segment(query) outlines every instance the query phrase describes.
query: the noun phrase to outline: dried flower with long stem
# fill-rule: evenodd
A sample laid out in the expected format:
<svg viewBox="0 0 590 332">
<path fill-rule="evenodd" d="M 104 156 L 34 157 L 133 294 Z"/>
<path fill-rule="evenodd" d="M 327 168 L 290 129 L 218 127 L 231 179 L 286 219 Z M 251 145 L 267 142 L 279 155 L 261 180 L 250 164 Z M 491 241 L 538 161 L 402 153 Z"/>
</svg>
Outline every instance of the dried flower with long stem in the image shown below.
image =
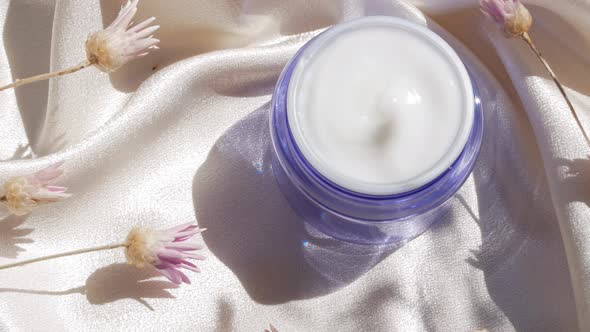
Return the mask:
<svg viewBox="0 0 590 332">
<path fill-rule="evenodd" d="M 0 202 L 12 213 L 19 216 L 27 214 L 40 205 L 56 202 L 71 196 L 70 194 L 66 193 L 67 187 L 49 185 L 49 183 L 62 175 L 64 171 L 59 168 L 64 162 L 59 162 L 48 167 L 33 174 L 22 176 L 18 176 L 8 179 L 0 189 Z"/>
<path fill-rule="evenodd" d="M 483 13 L 492 18 L 497 24 L 501 26 L 507 36 L 511 38 L 520 38 L 526 43 L 542 63 L 557 86 L 560 92 L 563 96 L 570 110 L 586 141 L 590 146 L 590 140 L 562 84 L 557 76 L 534 43 L 528 32 L 532 26 L 533 20 L 532 16 L 525 6 L 518 0 L 480 0 L 480 7 Z"/>
<path fill-rule="evenodd" d="M 121 9 L 117 17 L 108 27 L 103 30 L 95 32 L 88 37 L 85 44 L 86 54 L 86 59 L 77 65 L 63 70 L 39 75 L 23 79 L 18 79 L 13 83 L 0 87 L 0 91 L 51 78 L 73 73 L 91 66 L 95 66 L 105 72 L 111 72 L 115 71 L 128 62 L 146 55 L 152 50 L 158 49 L 159 40 L 154 38 L 152 34 L 160 27 L 149 25 L 155 21 L 154 17 L 148 19 L 132 27 L 132 20 L 136 13 L 139 0 L 129 0 Z"/>
<path fill-rule="evenodd" d="M 0 266 L 1 270 L 47 260 L 86 253 L 121 248 L 125 248 L 125 253 L 128 263 L 140 268 L 153 267 L 172 282 L 176 284 L 186 283 L 190 285 L 190 279 L 180 270 L 185 269 L 200 273 L 200 268 L 188 260 L 205 260 L 204 256 L 194 253 L 194 251 L 204 248 L 201 245 L 187 241 L 195 235 L 206 230 L 192 223 L 188 223 L 161 231 L 149 228 L 133 228 L 124 242 L 76 250 L 68 252 L 36 258 Z"/>
</svg>

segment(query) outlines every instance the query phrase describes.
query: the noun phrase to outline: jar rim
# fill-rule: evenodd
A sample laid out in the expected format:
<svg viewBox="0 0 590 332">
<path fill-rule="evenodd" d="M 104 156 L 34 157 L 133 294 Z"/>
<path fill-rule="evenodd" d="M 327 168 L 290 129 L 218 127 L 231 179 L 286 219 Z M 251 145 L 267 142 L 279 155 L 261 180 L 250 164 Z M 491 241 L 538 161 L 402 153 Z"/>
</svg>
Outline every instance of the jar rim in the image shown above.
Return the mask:
<svg viewBox="0 0 590 332">
<path fill-rule="evenodd" d="M 320 175 L 336 185 L 345 189 L 362 195 L 383 196 L 400 195 L 414 191 L 430 183 L 440 177 L 456 162 L 466 145 L 473 126 L 473 108 L 474 100 L 473 87 L 468 73 L 462 61 L 453 49 L 439 36 L 424 26 L 398 18 L 382 16 L 372 16 L 351 21 L 331 28 L 320 34 L 301 51 L 294 65 L 287 92 L 287 119 L 289 127 L 298 148 L 306 160 Z M 322 158 L 318 157 L 310 145 L 302 131 L 297 113 L 296 99 L 298 83 L 305 69 L 306 59 L 310 59 L 328 42 L 334 39 L 343 32 L 370 25 L 394 27 L 403 29 L 415 33 L 417 37 L 425 38 L 435 46 L 447 61 L 461 83 L 462 101 L 461 123 L 452 144 L 449 149 L 433 167 L 404 182 L 392 183 L 372 183 L 353 178 L 340 175 L 331 168 Z"/>
</svg>

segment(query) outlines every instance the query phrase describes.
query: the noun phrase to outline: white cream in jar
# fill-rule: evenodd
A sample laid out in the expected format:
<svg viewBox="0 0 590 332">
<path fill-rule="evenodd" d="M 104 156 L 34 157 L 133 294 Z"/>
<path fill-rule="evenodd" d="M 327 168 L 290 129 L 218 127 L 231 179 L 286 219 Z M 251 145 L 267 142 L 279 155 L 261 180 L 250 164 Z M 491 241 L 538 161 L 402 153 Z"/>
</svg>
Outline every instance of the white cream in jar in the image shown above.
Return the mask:
<svg viewBox="0 0 590 332">
<path fill-rule="evenodd" d="M 400 20 L 372 17 L 334 28 L 319 36 L 303 53 L 292 74 L 287 97 L 287 115 L 290 129 L 299 149 L 313 168 L 330 181 L 351 191 L 371 195 L 394 195 L 414 190 L 434 180 L 456 161 L 466 144 L 473 122 L 473 91 L 467 71 L 457 55 L 441 38 L 426 28 Z"/>
</svg>

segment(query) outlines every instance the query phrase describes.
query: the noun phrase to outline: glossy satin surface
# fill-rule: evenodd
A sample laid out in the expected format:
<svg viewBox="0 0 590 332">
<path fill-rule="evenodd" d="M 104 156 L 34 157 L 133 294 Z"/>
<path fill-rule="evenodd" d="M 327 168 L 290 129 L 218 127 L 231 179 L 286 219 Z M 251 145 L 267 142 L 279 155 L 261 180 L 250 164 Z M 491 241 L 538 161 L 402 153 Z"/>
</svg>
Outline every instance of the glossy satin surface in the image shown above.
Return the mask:
<svg viewBox="0 0 590 332">
<path fill-rule="evenodd" d="M 584 331 L 590 329 L 590 209 L 588 148 L 558 91 L 527 47 L 519 40 L 507 40 L 495 26 L 483 20 L 473 0 L 380 1 L 244 0 L 141 0 L 136 21 L 157 15 L 161 50 L 109 76 L 93 68 L 50 82 L 0 94 L 0 180 L 39 169 L 57 160 L 67 160 L 62 184 L 69 186 L 75 197 L 37 210 L 28 217 L 0 220 L 0 263 L 120 240 L 134 224 L 164 227 L 195 220 L 208 229 L 202 236 L 209 259 L 202 264 L 203 274 L 191 274 L 192 285 L 176 289 L 156 275 L 127 267 L 121 251 L 100 252 L 0 272 L 0 331 L 262 331 L 271 322 L 281 331 L 468 331 L 485 328 L 491 331 Z M 485 143 L 472 176 L 450 203 L 449 213 L 434 227 L 402 248 L 373 251 L 344 247 L 314 234 L 299 236 L 300 219 L 292 213 L 275 184 L 269 157 L 268 104 L 281 69 L 303 44 L 328 26 L 362 15 L 396 15 L 436 29 L 458 52 L 475 78 L 483 98 L 492 101 L 485 106 Z M 74 65 L 84 58 L 83 43 L 89 32 L 110 24 L 120 4 L 115 1 L 0 0 L 0 82 Z M 535 21 L 531 34 L 563 80 L 584 123 L 589 125 L 590 89 L 587 70 L 590 59 L 590 3 L 586 1 L 527 0 Z"/>
</svg>

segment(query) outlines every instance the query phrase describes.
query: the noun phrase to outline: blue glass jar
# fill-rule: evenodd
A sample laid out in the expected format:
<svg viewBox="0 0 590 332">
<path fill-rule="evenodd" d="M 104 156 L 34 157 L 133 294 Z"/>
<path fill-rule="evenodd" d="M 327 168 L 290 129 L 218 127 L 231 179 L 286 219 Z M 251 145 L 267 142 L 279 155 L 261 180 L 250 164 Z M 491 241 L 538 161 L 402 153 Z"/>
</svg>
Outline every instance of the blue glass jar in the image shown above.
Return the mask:
<svg viewBox="0 0 590 332">
<path fill-rule="evenodd" d="M 467 142 L 461 153 L 451 166 L 432 181 L 414 190 L 392 195 L 371 195 L 355 192 L 334 183 L 318 172 L 305 157 L 297 145 L 290 127 L 287 109 L 289 84 L 295 67 L 306 49 L 317 40 L 318 36 L 302 47 L 285 68 L 278 81 L 272 98 L 270 126 L 273 150 L 273 170 L 280 188 L 290 205 L 306 222 L 329 236 L 345 241 L 360 244 L 384 244 L 410 240 L 427 230 L 445 211 L 445 202 L 456 193 L 469 176 L 474 166 L 481 146 L 483 134 L 483 123 L 482 108 L 475 83 L 471 82 L 475 102 L 473 106 L 473 122 Z"/>
</svg>

